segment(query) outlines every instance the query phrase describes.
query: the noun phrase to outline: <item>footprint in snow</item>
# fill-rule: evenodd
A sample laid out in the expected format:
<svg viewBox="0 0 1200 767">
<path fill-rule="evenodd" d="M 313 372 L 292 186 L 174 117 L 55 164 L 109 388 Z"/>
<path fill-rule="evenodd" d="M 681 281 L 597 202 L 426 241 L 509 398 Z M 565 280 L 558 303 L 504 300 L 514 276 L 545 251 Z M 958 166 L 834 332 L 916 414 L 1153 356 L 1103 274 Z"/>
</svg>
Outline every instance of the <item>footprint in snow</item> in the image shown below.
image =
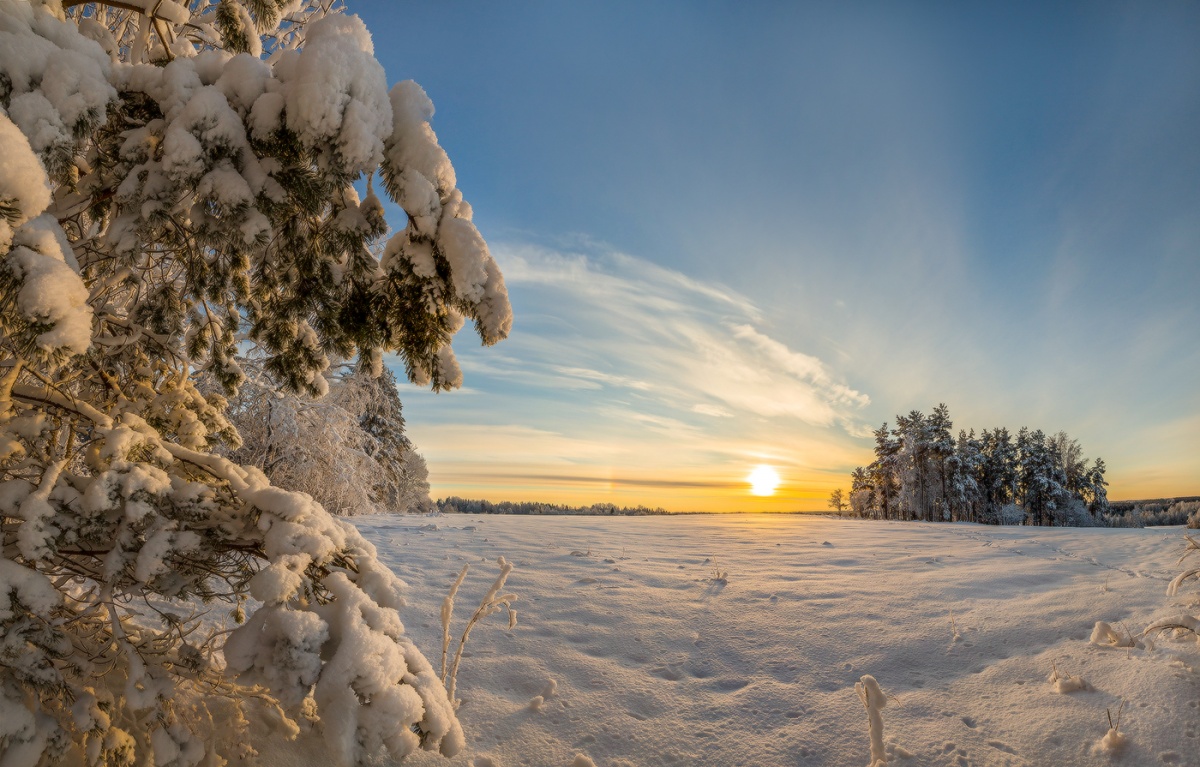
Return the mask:
<svg viewBox="0 0 1200 767">
<path fill-rule="evenodd" d="M 679 666 L 672 664 L 660 666 L 651 669 L 650 673 L 669 681 L 679 681 L 685 677 L 685 672 Z"/>
<path fill-rule="evenodd" d="M 1017 755 L 1017 751 L 1012 747 L 1007 744 L 1000 741 L 990 740 L 985 743 L 991 747 L 1006 753 L 1013 755 Z"/>
<path fill-rule="evenodd" d="M 738 678 L 725 678 L 715 682 L 712 686 L 722 692 L 734 692 L 742 689 L 749 685 L 749 680 Z"/>
<path fill-rule="evenodd" d="M 970 767 L 971 764 L 968 751 L 964 748 L 959 748 L 954 742 L 946 742 L 943 746 L 943 754 L 950 755 L 952 760 L 950 763 L 958 767 Z"/>
</svg>

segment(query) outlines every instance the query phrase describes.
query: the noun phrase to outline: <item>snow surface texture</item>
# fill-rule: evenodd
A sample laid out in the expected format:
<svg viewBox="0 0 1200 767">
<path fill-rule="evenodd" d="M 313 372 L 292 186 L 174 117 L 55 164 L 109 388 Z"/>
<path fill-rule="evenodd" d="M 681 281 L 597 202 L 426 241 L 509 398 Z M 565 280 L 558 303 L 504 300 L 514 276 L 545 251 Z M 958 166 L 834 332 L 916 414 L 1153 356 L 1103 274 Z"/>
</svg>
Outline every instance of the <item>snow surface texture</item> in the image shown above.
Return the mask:
<svg viewBox="0 0 1200 767">
<path fill-rule="evenodd" d="M 919 523 L 861 522 L 796 516 L 730 515 L 606 519 L 601 518 L 448 515 L 432 526 L 427 518 L 361 517 L 352 520 L 390 566 L 414 587 L 408 630 L 419 646 L 432 649 L 441 638 L 437 607 L 465 562 L 473 566 L 458 595 L 459 621 L 492 580 L 498 554 L 516 564 L 507 587 L 520 595 L 521 621 L 511 632 L 498 617 L 474 631 L 459 676 L 460 718 L 469 738 L 466 750 L 450 761 L 418 753 L 405 764 L 510 767 L 518 765 L 677 766 L 867 765 L 870 755 L 867 716 L 854 684 L 869 673 L 890 698 L 882 712 L 888 765 L 1200 765 L 1200 696 L 1195 639 L 1157 638 L 1154 649 L 1099 646 L 1088 642 L 1096 620 L 1137 632 L 1157 616 L 1174 613 L 1195 598 L 1166 596 L 1183 540 L 1181 530 L 1029 529 Z M 1088 687 L 1064 694 L 1047 681 L 1056 663 L 1060 672 L 1086 678 Z M 1120 749 L 1114 750 L 1105 708 L 1115 713 L 1124 699 Z M 717 560 L 728 575 L 723 585 L 711 577 Z"/>
</svg>

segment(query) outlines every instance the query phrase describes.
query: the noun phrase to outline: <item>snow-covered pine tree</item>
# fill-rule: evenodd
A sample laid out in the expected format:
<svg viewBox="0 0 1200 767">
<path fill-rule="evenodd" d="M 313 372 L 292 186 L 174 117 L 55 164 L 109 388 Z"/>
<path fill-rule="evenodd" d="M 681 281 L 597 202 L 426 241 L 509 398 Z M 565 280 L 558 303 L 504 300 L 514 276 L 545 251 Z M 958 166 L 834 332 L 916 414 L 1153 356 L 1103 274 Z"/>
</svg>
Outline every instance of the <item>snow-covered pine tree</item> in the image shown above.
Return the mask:
<svg viewBox="0 0 1200 767">
<path fill-rule="evenodd" d="M 386 367 L 379 376 L 372 376 L 358 367 L 351 374 L 340 378 L 336 399 L 348 411 L 359 414 L 358 426 L 367 437 L 364 448 L 378 469 L 371 486 L 372 499 L 383 510 L 406 512 L 426 512 L 435 509 L 429 494 L 428 467 L 405 433 L 401 402 L 395 376 Z"/>
<path fill-rule="evenodd" d="M 254 350 L 236 360 L 247 378 L 230 398 L 226 415 L 241 437 L 241 446 L 220 451 L 238 464 L 257 467 L 276 486 L 308 493 L 329 512 L 346 515 L 386 512 L 423 512 L 432 510 L 426 463 L 405 435 L 401 406 L 394 376 L 386 367 L 377 378 L 360 366 L 338 365 L 335 373 L 327 374 L 328 393 L 318 399 L 302 393 L 279 391 L 263 370 L 263 356 Z"/>
<path fill-rule="evenodd" d="M 953 424 L 946 404 L 940 403 L 934 409 L 927 421 L 927 428 L 929 436 L 928 459 L 930 466 L 927 480 L 930 484 L 929 495 L 932 508 L 932 518 L 947 521 L 952 517 L 950 498 L 953 466 L 948 465 L 955 453 L 956 445 L 952 432 Z"/>
<path fill-rule="evenodd" d="M 0 0 L 0 522 L 0 747 L 6 767 L 69 763 L 195 765 L 252 755 L 259 725 L 287 733 L 319 729 L 334 764 L 350 765 L 382 752 L 400 758 L 418 747 L 453 754 L 464 738 L 437 674 L 405 634 L 399 616 L 406 586 L 378 561 L 372 545 L 306 495 L 275 488 L 259 470 L 236 465 L 213 451 L 239 442 L 220 394 L 201 395 L 194 376 L 209 374 L 230 394 L 244 381 L 234 353 L 243 337 L 264 348 L 266 373 L 288 390 L 322 394 L 329 355 L 362 361 L 378 373 L 384 352 L 398 352 L 411 381 L 445 390 L 461 382 L 449 339 L 469 319 L 487 345 L 505 337 L 512 323 L 505 287 L 430 125 L 433 106 L 418 85 L 405 81 L 389 90 L 363 22 L 322 0 L 126 0 L 103 3 Z M 370 180 L 376 177 L 409 218 L 376 260 L 370 247 L 388 228 Z M 231 633 L 206 630 L 221 603 L 245 621 Z M 246 594 L 259 606 L 246 617 Z M 361 200 L 353 184 L 367 178 Z"/>
<path fill-rule="evenodd" d="M 898 478 L 899 472 L 901 443 L 893 437 L 886 422 L 873 432 L 876 460 L 867 468 L 880 517 L 884 519 L 900 519 L 897 498 L 899 493 Z"/>
<path fill-rule="evenodd" d="M 953 521 L 979 522 L 983 496 L 980 485 L 982 473 L 983 457 L 980 447 L 980 442 L 975 436 L 974 429 L 969 432 L 961 430 L 953 452 L 945 461 L 949 492 L 948 500 Z"/>
<path fill-rule="evenodd" d="M 280 391 L 263 369 L 264 356 L 254 350 L 236 360 L 247 377 L 231 397 L 225 414 L 240 436 L 241 446 L 220 448 L 219 453 L 237 463 L 259 469 L 276 486 L 308 493 L 327 510 L 340 515 L 366 514 L 390 511 L 427 511 L 432 505 L 428 495 L 427 468 L 403 433 L 403 421 L 393 375 L 385 368 L 379 379 L 372 379 L 369 371 L 347 364 L 333 366 L 326 374 L 328 393 L 318 399 L 302 393 Z M 202 391 L 212 388 L 211 378 L 202 379 Z M 369 422 L 383 438 L 363 426 Z"/>
<path fill-rule="evenodd" d="M 893 436 L 900 447 L 896 456 L 896 474 L 898 488 L 896 503 L 900 517 L 906 519 L 927 519 L 928 507 L 928 460 L 929 444 L 926 415 L 914 409 L 907 416 L 897 415 Z"/>
<path fill-rule="evenodd" d="M 1010 434 L 1006 428 L 1000 427 L 990 431 L 985 430 L 981 437 L 983 460 L 981 468 L 981 486 L 984 497 L 984 521 L 994 522 L 1000 519 L 1000 511 L 1015 500 L 1016 484 L 1016 452 Z"/>
</svg>

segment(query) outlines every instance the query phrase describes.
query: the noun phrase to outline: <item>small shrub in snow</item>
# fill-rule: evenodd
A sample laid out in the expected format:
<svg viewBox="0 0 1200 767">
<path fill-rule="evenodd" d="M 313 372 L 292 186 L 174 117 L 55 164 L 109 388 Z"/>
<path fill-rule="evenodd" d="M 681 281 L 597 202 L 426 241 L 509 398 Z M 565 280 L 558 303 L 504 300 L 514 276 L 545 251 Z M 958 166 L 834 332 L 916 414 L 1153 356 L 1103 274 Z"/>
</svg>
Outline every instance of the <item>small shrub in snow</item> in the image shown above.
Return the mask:
<svg viewBox="0 0 1200 767">
<path fill-rule="evenodd" d="M 714 585 L 724 586 L 728 584 L 728 573 L 727 569 L 721 566 L 716 560 L 711 560 L 712 572 L 710 580 Z"/>
<path fill-rule="evenodd" d="M 1025 511 L 1021 507 L 1016 504 L 1011 503 L 1003 506 L 997 510 L 993 519 L 995 524 L 1004 525 L 1020 525 L 1025 521 L 1026 517 Z"/>
</svg>

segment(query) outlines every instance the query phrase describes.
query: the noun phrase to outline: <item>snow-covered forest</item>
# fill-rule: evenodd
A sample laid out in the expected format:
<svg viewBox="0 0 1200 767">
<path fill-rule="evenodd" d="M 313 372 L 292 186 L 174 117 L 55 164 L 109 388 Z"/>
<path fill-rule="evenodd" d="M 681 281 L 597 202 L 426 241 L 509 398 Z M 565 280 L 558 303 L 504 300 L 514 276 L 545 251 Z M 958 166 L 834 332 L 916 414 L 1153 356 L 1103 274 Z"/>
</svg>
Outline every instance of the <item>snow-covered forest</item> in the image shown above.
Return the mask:
<svg viewBox="0 0 1200 767">
<path fill-rule="evenodd" d="M 1111 502 L 1105 520 L 1109 526 L 1139 527 L 1184 525 L 1192 529 L 1200 528 L 1200 498 L 1192 497 L 1183 498 Z"/>
<path fill-rule="evenodd" d="M 853 470 L 848 504 L 853 514 L 862 518 L 1070 526 L 1096 525 L 1108 508 L 1104 461 L 1099 458 L 1089 464 L 1078 441 L 1061 432 L 1052 435 L 1022 427 L 1014 436 L 1005 426 L 980 432 L 960 430 L 956 439 L 947 405 L 940 404 L 927 415 L 917 410 L 897 417 L 894 429 L 885 424 L 874 432 L 876 461 Z M 838 512 L 845 502 L 839 491 L 831 503 Z"/>
</svg>

